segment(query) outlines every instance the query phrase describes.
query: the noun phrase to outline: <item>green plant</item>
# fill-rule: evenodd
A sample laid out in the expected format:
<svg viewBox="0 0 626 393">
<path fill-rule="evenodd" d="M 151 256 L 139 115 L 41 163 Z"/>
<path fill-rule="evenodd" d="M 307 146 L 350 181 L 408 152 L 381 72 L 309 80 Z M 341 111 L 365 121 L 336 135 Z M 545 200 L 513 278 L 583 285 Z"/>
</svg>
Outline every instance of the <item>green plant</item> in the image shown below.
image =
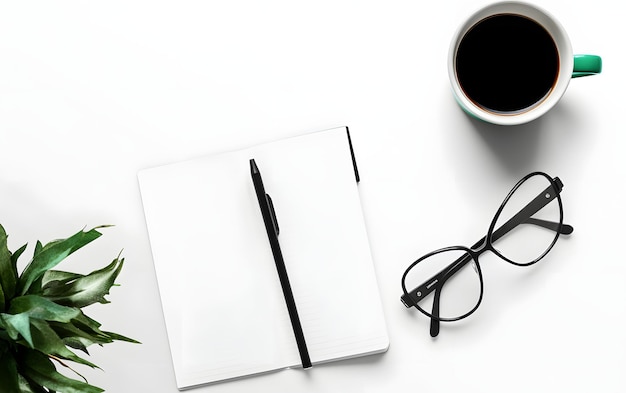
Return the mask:
<svg viewBox="0 0 626 393">
<path fill-rule="evenodd" d="M 26 249 L 26 245 L 11 253 L 7 245 L 7 234 L 0 224 L 0 393 L 46 393 L 51 392 L 74 393 L 96 393 L 104 390 L 88 384 L 87 380 L 68 365 L 69 361 L 97 368 L 94 364 L 77 355 L 70 348 L 89 354 L 86 348 L 93 344 L 103 345 L 118 340 L 137 343 L 135 340 L 113 333 L 100 330 L 101 324 L 87 316 L 81 309 L 95 303 L 109 303 L 105 298 L 122 268 L 124 261 L 119 255 L 108 266 L 84 275 L 52 269 L 69 255 L 101 236 L 98 227 L 88 231 L 81 231 L 66 239 L 56 240 L 44 245 L 37 241 L 32 259 L 19 275 L 17 269 L 17 260 Z M 58 372 L 55 365 L 63 366 L 71 370 L 84 381 L 69 378 Z"/>
</svg>

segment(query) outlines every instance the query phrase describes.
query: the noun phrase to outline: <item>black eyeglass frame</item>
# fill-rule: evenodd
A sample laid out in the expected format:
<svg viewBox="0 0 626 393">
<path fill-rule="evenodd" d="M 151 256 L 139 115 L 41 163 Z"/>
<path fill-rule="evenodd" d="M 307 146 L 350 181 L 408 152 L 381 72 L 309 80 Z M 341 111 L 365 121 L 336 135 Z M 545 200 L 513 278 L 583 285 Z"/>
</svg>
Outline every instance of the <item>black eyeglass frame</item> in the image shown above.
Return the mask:
<svg viewBox="0 0 626 393">
<path fill-rule="evenodd" d="M 459 246 L 446 247 L 431 252 L 423 256 L 411 264 L 404 272 L 401 282 L 403 293 L 401 300 L 407 308 L 414 306 L 419 311 L 431 319 L 430 333 L 433 338 L 439 334 L 439 322 L 451 322 L 463 319 L 474 313 L 481 303 L 483 295 L 484 286 L 482 272 L 479 261 L 479 256 L 487 251 L 491 251 L 500 258 L 514 265 L 521 266 L 529 266 L 538 262 L 552 249 L 561 234 L 570 234 L 574 231 L 572 226 L 563 224 L 563 208 L 560 193 L 563 187 L 561 180 L 557 177 L 553 178 L 542 172 L 532 172 L 524 177 L 515 185 L 504 199 L 491 222 L 486 236 L 481 239 L 471 247 Z M 480 281 L 480 293 L 477 303 L 471 310 L 460 316 L 452 318 L 439 317 L 439 303 L 441 291 L 445 282 L 471 261 L 473 261 Z M 509 232 L 520 224 L 528 224 L 537 225 L 555 231 L 556 235 L 551 243 L 539 257 L 527 263 L 521 263 L 508 258 L 495 248 L 493 243 Z M 459 258 L 425 282 L 407 292 L 405 281 L 406 277 L 413 267 L 422 261 L 437 254 L 450 251 L 461 251 L 466 253 L 464 257 Z M 533 176 L 542 176 L 548 180 L 550 185 L 529 203 L 500 227 L 496 229 L 495 227 L 506 204 L 521 185 Z M 533 215 L 555 199 L 557 199 L 559 210 L 559 223 L 532 218 Z M 433 309 L 430 313 L 417 304 L 434 290 Z"/>
</svg>

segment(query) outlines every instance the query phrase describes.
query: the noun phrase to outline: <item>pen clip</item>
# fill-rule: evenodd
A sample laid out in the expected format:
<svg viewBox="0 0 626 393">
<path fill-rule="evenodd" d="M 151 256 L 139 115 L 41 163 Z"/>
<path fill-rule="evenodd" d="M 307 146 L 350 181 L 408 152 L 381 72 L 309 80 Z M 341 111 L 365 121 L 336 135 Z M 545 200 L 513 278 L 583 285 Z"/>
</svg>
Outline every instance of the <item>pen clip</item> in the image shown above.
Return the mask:
<svg viewBox="0 0 626 393">
<path fill-rule="evenodd" d="M 266 193 L 265 195 L 270 214 L 270 216 L 274 230 L 277 236 L 279 235 L 279 228 L 277 219 L 273 203 L 271 197 Z"/>
</svg>

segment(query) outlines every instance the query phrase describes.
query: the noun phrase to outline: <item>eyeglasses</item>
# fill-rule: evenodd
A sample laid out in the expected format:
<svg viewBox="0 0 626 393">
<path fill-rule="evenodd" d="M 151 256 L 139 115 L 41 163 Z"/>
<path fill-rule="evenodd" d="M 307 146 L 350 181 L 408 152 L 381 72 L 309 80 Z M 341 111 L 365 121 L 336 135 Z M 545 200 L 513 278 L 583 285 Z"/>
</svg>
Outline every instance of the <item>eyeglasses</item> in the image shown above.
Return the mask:
<svg viewBox="0 0 626 393">
<path fill-rule="evenodd" d="M 402 293 L 401 300 L 407 308 L 414 307 L 431 319 L 430 333 L 433 338 L 438 335 L 441 321 L 448 322 L 461 320 L 476 311 L 483 297 L 483 281 L 482 272 L 478 257 L 486 251 L 491 251 L 505 261 L 518 266 L 529 266 L 541 260 L 552 248 L 561 234 L 569 235 L 574 231 L 572 226 L 563 224 L 563 209 L 560 195 L 563 185 L 559 178 L 553 178 L 542 172 L 533 172 L 524 177 L 516 184 L 503 201 L 492 220 L 486 236 L 481 239 L 471 247 L 457 246 L 443 248 L 429 253 L 416 260 L 407 268 L 402 277 Z"/>
</svg>

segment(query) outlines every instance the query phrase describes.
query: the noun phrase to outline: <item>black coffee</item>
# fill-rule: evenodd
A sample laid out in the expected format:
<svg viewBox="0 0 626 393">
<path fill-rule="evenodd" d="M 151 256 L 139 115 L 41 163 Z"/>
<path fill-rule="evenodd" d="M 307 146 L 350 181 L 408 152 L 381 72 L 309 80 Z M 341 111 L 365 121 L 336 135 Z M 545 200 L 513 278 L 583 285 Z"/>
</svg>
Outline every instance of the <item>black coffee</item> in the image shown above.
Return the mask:
<svg viewBox="0 0 626 393">
<path fill-rule="evenodd" d="M 459 82 L 466 95 L 479 106 L 495 112 L 518 112 L 540 101 L 550 92 L 558 76 L 559 61 L 557 48 L 550 34 L 540 25 L 526 17 L 510 14 L 501 14 L 486 18 L 478 23 L 467 32 L 461 41 L 456 56 L 456 69 Z"/>
</svg>

